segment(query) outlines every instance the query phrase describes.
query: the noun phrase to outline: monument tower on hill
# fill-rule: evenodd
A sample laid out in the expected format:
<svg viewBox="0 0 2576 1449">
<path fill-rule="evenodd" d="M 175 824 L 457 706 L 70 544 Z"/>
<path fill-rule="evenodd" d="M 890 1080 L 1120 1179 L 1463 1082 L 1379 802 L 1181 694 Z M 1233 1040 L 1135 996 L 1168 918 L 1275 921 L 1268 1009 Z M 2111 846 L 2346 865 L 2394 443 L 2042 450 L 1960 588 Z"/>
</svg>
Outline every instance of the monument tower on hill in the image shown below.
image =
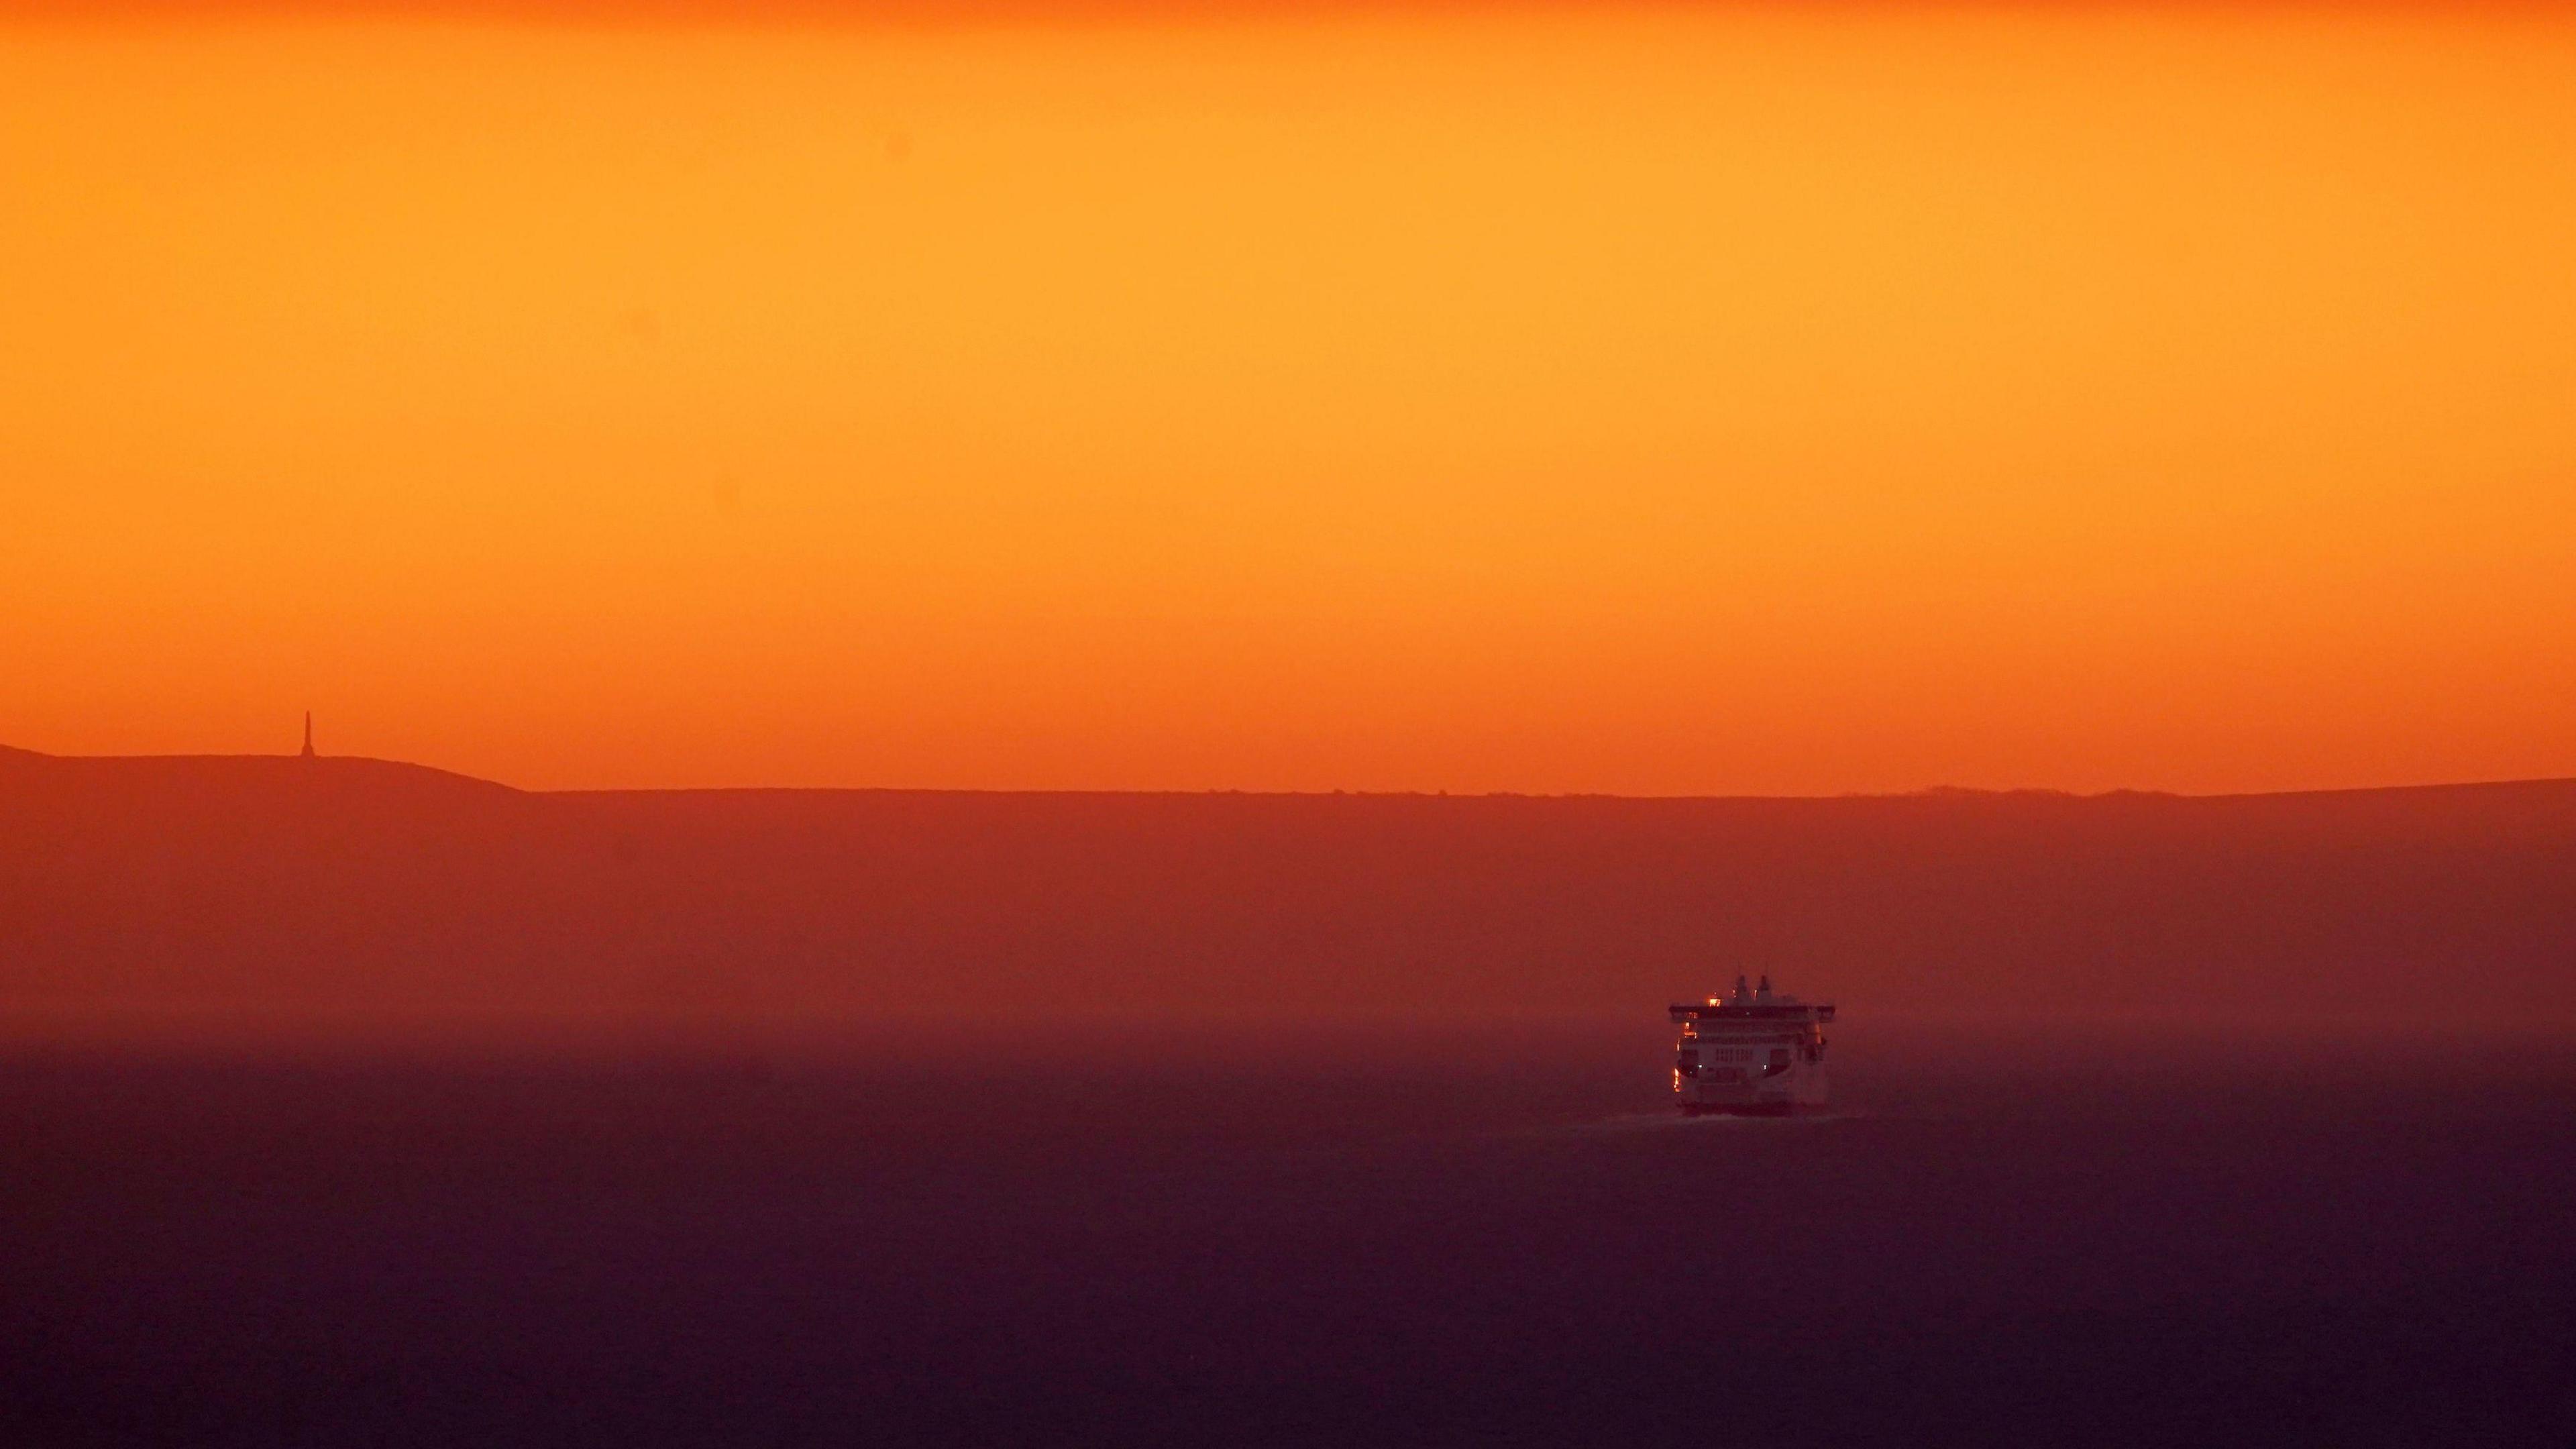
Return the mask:
<svg viewBox="0 0 2576 1449">
<path fill-rule="evenodd" d="M 315 753 L 311 712 L 307 710 L 304 720 L 304 735 L 300 758 L 309 759 L 315 758 Z"/>
</svg>

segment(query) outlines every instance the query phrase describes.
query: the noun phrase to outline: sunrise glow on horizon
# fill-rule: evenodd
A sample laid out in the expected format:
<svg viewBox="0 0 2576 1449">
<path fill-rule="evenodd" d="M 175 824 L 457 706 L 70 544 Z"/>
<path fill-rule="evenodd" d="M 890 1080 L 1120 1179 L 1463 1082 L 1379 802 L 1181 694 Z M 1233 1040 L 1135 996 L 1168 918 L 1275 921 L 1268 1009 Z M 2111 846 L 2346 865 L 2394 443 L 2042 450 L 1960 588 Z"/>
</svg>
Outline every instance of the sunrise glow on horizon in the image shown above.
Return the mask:
<svg viewBox="0 0 2576 1449">
<path fill-rule="evenodd" d="M 554 6 L 539 25 L 421 6 L 336 22 L 292 6 L 87 23 L 0 10 L 0 743 L 64 753 L 291 750 L 310 707 L 325 750 L 411 759 L 531 787 L 746 785 L 1813 794 L 1960 786 L 2231 791 L 2576 774 L 2576 22 L 2537 13 L 2282 8 L 1374 9 L 1066 12 L 1030 5 L 989 23 L 690 23 L 612 7 Z"/>
</svg>

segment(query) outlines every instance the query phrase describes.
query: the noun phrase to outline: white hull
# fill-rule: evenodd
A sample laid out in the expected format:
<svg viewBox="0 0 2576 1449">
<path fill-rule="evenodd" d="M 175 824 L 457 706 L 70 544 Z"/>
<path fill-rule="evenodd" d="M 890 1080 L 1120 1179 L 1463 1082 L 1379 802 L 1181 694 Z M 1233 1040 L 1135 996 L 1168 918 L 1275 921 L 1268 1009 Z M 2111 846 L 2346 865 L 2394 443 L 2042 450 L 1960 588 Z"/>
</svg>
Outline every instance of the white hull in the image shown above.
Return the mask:
<svg viewBox="0 0 2576 1449">
<path fill-rule="evenodd" d="M 1688 1114 L 1787 1115 L 1824 1111 L 1829 1099 L 1824 1024 L 1834 1019 L 1835 1007 L 1771 994 L 1767 976 L 1758 990 L 1747 990 L 1740 977 L 1733 997 L 1670 1007 L 1672 1019 L 1683 1028 L 1676 1046 L 1672 1083 L 1679 1109 Z"/>
</svg>

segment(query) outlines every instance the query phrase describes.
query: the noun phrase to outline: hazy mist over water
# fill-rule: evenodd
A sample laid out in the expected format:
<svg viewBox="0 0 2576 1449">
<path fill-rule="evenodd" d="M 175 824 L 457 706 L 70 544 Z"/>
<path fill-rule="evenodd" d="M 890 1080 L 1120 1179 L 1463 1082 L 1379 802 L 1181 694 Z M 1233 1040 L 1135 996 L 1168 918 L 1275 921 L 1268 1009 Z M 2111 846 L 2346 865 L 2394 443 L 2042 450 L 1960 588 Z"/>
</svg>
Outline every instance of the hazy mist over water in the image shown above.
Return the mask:
<svg viewBox="0 0 2576 1449">
<path fill-rule="evenodd" d="M 1711 800 L 785 792 L 543 796 L 384 761 L 0 758 L 0 1445 L 1362 1444 L 2087 1443 L 2552 1444 L 2575 1442 L 2576 976 L 2576 781 L 2236 798 L 1985 795 Z M 1736 969 L 1837 1004 L 1831 1118 L 1684 1122 L 1670 1114 L 1668 1000 L 1722 988 Z"/>
<path fill-rule="evenodd" d="M 1670 1118 L 1662 1026 L 1451 1025 L 1266 1034 L 1256 1025 L 1156 1035 L 1010 1025 L 849 1049 L 11 1049 L 0 1069 L 0 1337 L 0 1438 L 12 1443 L 1499 1443 L 1918 1442 L 1941 1436 L 2071 1442 L 2566 1443 L 2576 1423 L 2565 1367 L 2576 1344 L 2576 1051 L 2537 1039 L 2315 1040 L 1853 1025 L 1836 1036 L 1837 1115 L 1785 1123 Z"/>
</svg>

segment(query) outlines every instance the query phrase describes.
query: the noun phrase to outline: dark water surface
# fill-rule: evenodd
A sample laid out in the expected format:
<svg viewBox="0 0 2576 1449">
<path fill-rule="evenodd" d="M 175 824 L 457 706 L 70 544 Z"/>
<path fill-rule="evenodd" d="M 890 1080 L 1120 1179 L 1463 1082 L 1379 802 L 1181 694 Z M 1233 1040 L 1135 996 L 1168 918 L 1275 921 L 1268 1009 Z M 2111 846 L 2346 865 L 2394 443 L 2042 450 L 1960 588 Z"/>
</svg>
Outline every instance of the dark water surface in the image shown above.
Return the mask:
<svg viewBox="0 0 2576 1449">
<path fill-rule="evenodd" d="M 1310 1038 L 1235 1052 L 1218 1039 L 1104 1042 L 1001 1029 L 928 1051 L 280 1054 L 15 1050 L 0 1062 L 0 1444 L 1665 1444 L 2018 1442 L 2576 1444 L 2576 1056 L 2523 1042 L 2415 1048 L 1844 1034 L 1836 1068 L 1845 1115 L 1816 1122 L 1681 1121 L 1667 1115 L 1660 1025 L 1633 1032 L 1477 1028 Z"/>
</svg>

